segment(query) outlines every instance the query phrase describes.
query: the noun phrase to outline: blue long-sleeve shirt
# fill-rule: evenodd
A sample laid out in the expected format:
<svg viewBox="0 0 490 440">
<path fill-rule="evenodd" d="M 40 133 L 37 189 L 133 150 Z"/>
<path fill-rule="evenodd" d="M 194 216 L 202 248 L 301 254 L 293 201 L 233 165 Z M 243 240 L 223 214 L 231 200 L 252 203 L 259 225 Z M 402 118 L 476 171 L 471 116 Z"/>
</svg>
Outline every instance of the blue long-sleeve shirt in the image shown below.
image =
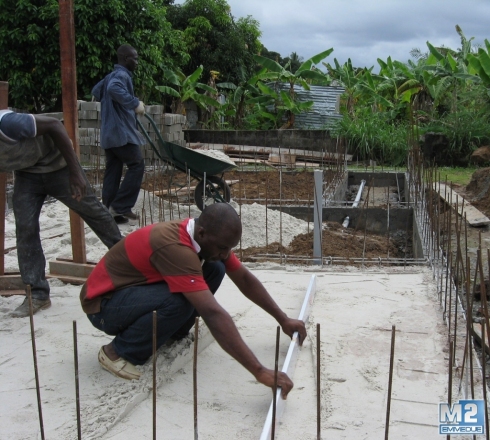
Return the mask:
<svg viewBox="0 0 490 440">
<path fill-rule="evenodd" d="M 137 128 L 135 110 L 139 103 L 139 99 L 134 96 L 134 91 L 131 72 L 121 65 L 115 63 L 113 72 L 109 74 L 92 88 L 92 94 L 97 100 L 101 102 L 101 117 L 100 144 L 103 149 L 115 148 L 129 144 L 142 145 L 146 143 L 142 135 Z"/>
</svg>

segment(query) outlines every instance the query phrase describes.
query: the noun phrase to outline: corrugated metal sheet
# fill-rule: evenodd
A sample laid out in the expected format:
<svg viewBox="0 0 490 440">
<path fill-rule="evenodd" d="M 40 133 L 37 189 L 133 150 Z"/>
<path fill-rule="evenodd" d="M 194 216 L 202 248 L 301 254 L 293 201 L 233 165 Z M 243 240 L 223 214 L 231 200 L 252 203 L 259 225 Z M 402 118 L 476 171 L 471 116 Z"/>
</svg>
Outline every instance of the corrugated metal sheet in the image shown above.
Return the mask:
<svg viewBox="0 0 490 440">
<path fill-rule="evenodd" d="M 314 104 L 310 112 L 300 114 L 295 116 L 295 124 L 294 128 L 309 129 L 320 129 L 327 128 L 333 122 L 343 118 L 339 111 L 339 107 L 340 95 L 346 90 L 342 87 L 328 86 L 310 86 L 310 90 L 306 90 L 295 84 L 294 89 L 298 100 L 304 102 L 313 100 Z M 289 91 L 289 84 L 281 83 L 269 83 L 268 86 L 277 90 Z"/>
</svg>

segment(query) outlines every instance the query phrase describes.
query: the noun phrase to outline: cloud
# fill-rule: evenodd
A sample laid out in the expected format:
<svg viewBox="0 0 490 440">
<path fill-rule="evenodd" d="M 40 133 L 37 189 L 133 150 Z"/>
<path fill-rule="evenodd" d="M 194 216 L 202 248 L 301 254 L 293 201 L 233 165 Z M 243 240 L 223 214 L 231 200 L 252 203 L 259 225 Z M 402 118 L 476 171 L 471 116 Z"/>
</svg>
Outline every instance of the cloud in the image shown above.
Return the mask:
<svg viewBox="0 0 490 440">
<path fill-rule="evenodd" d="M 259 21 L 262 34 L 261 41 L 268 50 L 278 52 L 284 57 L 294 52 L 306 59 L 329 48 L 334 48 L 334 52 L 325 60 L 332 63 L 335 57 L 342 65 L 349 57 L 355 66 L 362 67 L 377 66 L 377 57 L 386 60 L 390 55 L 393 60 L 408 61 L 412 48 L 417 48 L 424 52 L 428 52 L 427 41 L 436 46 L 443 46 L 458 49 L 461 45 L 459 36 L 454 28 L 459 24 L 467 38 L 475 37 L 471 44 L 483 45 L 485 37 L 490 39 L 488 20 L 490 16 L 490 2 L 479 0 L 304 0 L 227 0 L 234 18 L 250 16 Z M 183 3 L 183 0 L 177 0 L 176 3 Z"/>
</svg>

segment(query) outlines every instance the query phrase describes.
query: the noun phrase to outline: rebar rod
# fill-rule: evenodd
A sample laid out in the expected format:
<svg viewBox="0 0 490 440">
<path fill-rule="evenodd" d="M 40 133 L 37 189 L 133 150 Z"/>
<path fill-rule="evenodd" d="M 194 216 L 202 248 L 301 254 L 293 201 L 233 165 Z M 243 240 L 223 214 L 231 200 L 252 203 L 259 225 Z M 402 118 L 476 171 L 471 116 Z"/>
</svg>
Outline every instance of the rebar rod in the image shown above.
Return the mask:
<svg viewBox="0 0 490 440">
<path fill-rule="evenodd" d="M 156 363 L 157 353 L 157 312 L 156 309 L 153 313 L 153 342 L 152 346 L 153 368 L 153 400 L 152 405 L 153 403 L 153 440 L 156 440 L 156 396 L 157 390 L 156 377 L 157 367 Z"/>
<path fill-rule="evenodd" d="M 393 375 L 394 361 L 395 339 L 395 335 L 396 329 L 395 325 L 392 325 L 391 344 L 390 357 L 389 378 L 387 400 L 386 418 L 385 427 L 385 440 L 388 440 L 389 436 L 390 409 L 391 405 L 391 398 Z"/>
<path fill-rule="evenodd" d="M 450 339 L 449 344 L 449 356 L 448 369 L 449 367 L 448 376 L 448 405 L 451 409 L 452 403 L 452 361 L 454 349 L 454 343 Z M 450 438 L 450 434 L 447 435 L 447 440 L 451 439 Z"/>
<path fill-rule="evenodd" d="M 473 400 L 475 396 L 474 389 L 473 362 L 473 337 L 472 333 L 473 325 L 473 318 L 472 303 L 470 300 L 470 262 L 468 257 L 466 258 L 467 264 L 466 269 L 467 277 L 466 275 L 467 305 L 467 324 L 468 328 L 469 348 L 469 361 L 470 379 L 470 383 L 471 397 Z"/>
<path fill-rule="evenodd" d="M 317 345 L 316 349 L 317 359 L 316 371 L 317 379 L 317 435 L 317 440 L 321 440 L 321 354 L 320 331 L 320 323 L 317 323 L 316 329 L 317 331 Z"/>
<path fill-rule="evenodd" d="M 278 369 L 279 350 L 280 334 L 280 326 L 277 326 L 276 333 L 275 361 L 274 368 L 274 374 L 273 397 L 272 419 L 271 430 L 271 440 L 275 439 L 276 414 L 276 399 L 277 391 Z"/>
<path fill-rule="evenodd" d="M 33 356 L 36 387 L 38 409 L 40 426 L 41 435 L 41 439 L 44 440 L 45 439 L 43 422 L 42 408 L 40 390 L 38 370 L 37 359 L 37 353 L 35 339 L 35 335 L 33 317 L 33 312 L 32 297 L 31 286 L 27 285 L 26 287 L 29 306 L 30 327 L 31 333 L 31 337 Z"/>
<path fill-rule="evenodd" d="M 193 393 L 194 399 L 193 397 L 194 405 L 194 440 L 198 440 L 198 423 L 197 390 L 197 363 L 198 351 L 199 321 L 199 317 L 195 317 L 194 334 L 194 348 L 193 371 Z"/>
<path fill-rule="evenodd" d="M 483 394 L 484 405 L 485 413 L 485 429 L 486 439 L 489 440 L 489 423 L 488 416 L 487 395 L 487 391 L 486 368 L 486 361 L 485 340 L 485 336 L 486 319 L 482 323 L 482 369 Z"/>
<path fill-rule="evenodd" d="M 74 355 L 74 363 L 75 381 L 76 403 L 77 430 L 77 434 L 78 440 L 82 439 L 81 438 L 81 428 L 80 405 L 79 380 L 78 352 L 77 335 L 77 327 L 76 320 L 73 320 L 73 333 Z"/>
</svg>

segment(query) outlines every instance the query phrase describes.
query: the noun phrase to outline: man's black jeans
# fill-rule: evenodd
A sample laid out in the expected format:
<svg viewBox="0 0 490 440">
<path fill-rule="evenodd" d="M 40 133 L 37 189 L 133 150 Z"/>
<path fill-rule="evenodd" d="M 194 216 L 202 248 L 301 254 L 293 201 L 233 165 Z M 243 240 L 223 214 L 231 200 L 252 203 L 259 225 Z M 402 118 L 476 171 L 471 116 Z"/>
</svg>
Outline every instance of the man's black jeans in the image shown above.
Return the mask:
<svg viewBox="0 0 490 440">
<path fill-rule="evenodd" d="M 87 181 L 87 194 L 82 200 L 78 201 L 72 197 L 69 181 L 69 172 L 67 167 L 57 171 L 48 173 L 31 173 L 19 171 L 15 171 L 15 178 L 13 200 L 13 206 L 16 225 L 16 237 L 19 268 L 23 282 L 31 285 L 32 297 L 43 300 L 49 298 L 49 284 L 45 278 L 46 261 L 41 244 L 39 218 L 42 206 L 47 196 L 54 197 L 79 215 L 109 249 L 122 238 L 118 227 L 111 215 L 97 198 Z"/>
<path fill-rule="evenodd" d="M 153 311 L 157 311 L 157 349 L 176 333 L 187 333 L 194 323 L 197 312 L 183 294 L 170 292 L 168 286 L 165 282 L 161 282 L 147 285 L 133 286 L 116 291 L 111 298 L 102 300 L 100 313 L 87 315 L 92 324 L 97 328 L 107 334 L 116 336 L 112 342 L 114 349 L 119 356 L 136 365 L 142 365 L 152 356 L 153 340 Z M 219 287 L 225 275 L 225 268 L 223 262 L 213 262 L 203 264 L 203 275 L 213 295 Z"/>
</svg>

